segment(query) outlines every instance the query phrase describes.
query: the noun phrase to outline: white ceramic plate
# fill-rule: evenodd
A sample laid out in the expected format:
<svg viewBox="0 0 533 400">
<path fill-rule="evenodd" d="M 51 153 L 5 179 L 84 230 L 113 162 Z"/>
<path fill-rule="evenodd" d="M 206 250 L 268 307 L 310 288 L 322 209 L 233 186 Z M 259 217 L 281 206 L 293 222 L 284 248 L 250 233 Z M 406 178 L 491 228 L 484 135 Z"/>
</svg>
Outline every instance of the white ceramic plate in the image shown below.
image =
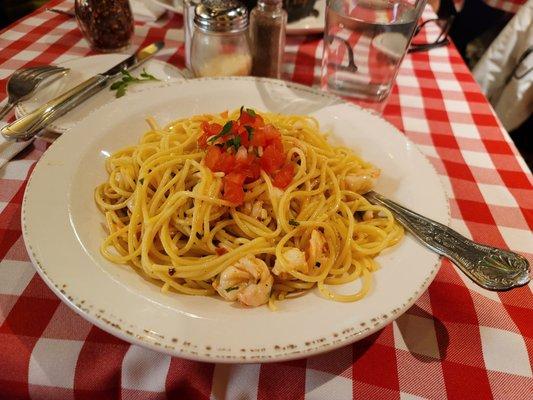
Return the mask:
<svg viewBox="0 0 533 400">
<path fill-rule="evenodd" d="M 58 65 L 66 68 L 70 68 L 70 72 L 66 76 L 40 88 L 32 97 L 18 104 L 15 109 L 17 118 L 26 115 L 48 101 L 67 91 L 83 81 L 99 73 L 107 70 L 127 58 L 128 54 L 103 54 L 69 60 Z M 115 92 L 105 88 L 48 126 L 47 130 L 58 133 L 63 133 L 94 110 L 116 99 Z M 130 73 L 138 77 L 143 68 L 157 78 L 164 82 L 184 78 L 177 67 L 156 59 L 152 59 Z M 160 82 L 150 82 L 131 86 L 127 89 L 126 97 L 144 89 L 148 86 L 159 86 Z"/>
<path fill-rule="evenodd" d="M 351 146 L 356 152 L 383 170 L 376 190 L 446 225 L 449 220 L 447 201 L 439 179 L 427 159 L 396 129 L 381 118 L 328 94 L 306 87 L 281 81 L 255 78 L 203 78 L 173 83 L 119 99 L 93 113 L 56 141 L 42 157 L 30 178 L 23 202 L 22 223 L 26 247 L 39 274 L 57 295 L 84 318 L 120 338 L 180 357 L 213 362 L 250 362 L 284 360 L 302 357 L 330 350 L 360 339 L 378 330 L 396 318 L 416 301 L 433 279 L 439 266 L 439 258 L 407 236 L 399 246 L 379 256 L 380 269 L 374 274 L 374 285 L 369 295 L 359 302 L 341 303 L 330 301 L 313 292 L 299 298 L 281 302 L 279 311 L 273 313 L 266 306 L 244 310 L 218 298 L 162 293 L 158 286 L 143 278 L 130 267 L 111 263 L 101 256 L 98 249 L 105 236 L 102 216 L 93 201 L 93 189 L 107 178 L 103 162 L 110 153 L 136 142 L 147 129 L 144 119 L 152 115 L 162 124 L 174 119 L 202 113 L 216 113 L 246 105 L 262 110 L 285 113 L 311 114 L 319 120 L 323 131 L 330 131 L 332 140 Z M 342 290 L 353 291 L 356 287 L 343 287 Z"/>
<path fill-rule="evenodd" d="M 318 0 L 315 4 L 315 8 L 318 12 L 318 16 L 311 16 L 292 22 L 287 25 L 287 34 L 292 35 L 303 35 L 323 32 L 325 25 L 325 18 L 326 0 Z M 153 2 L 170 11 L 181 14 L 183 12 L 182 1 L 180 0 L 152 0 Z"/>
</svg>

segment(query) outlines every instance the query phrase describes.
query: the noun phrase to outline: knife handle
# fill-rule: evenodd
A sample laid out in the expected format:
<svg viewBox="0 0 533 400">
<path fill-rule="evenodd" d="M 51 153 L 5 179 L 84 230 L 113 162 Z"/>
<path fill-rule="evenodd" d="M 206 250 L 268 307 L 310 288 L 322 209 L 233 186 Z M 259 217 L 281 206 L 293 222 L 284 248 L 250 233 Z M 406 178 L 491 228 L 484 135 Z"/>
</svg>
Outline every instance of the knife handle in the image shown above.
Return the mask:
<svg viewBox="0 0 533 400">
<path fill-rule="evenodd" d="M 57 119 L 99 91 L 104 88 L 109 79 L 109 76 L 97 75 L 78 85 L 56 98 L 46 103 L 32 112 L 8 125 L 1 129 L 1 133 L 7 140 L 14 141 L 26 141 L 32 139 L 38 132 Z"/>
</svg>

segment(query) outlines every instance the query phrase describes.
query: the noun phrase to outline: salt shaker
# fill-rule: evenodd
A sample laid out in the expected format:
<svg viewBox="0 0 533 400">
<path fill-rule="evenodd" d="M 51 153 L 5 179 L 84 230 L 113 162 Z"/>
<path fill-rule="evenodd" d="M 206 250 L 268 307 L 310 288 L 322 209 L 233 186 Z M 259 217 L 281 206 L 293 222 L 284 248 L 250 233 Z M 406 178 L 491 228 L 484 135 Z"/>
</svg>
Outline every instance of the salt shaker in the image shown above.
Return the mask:
<svg viewBox="0 0 533 400">
<path fill-rule="evenodd" d="M 194 30 L 191 52 L 191 66 L 196 77 L 215 76 L 223 76 L 250 75 L 252 61 L 247 31 L 248 25 L 248 12 L 246 8 L 239 0 L 209 0 L 203 2 L 195 7 Z"/>
<path fill-rule="evenodd" d="M 280 78 L 284 51 L 287 19 L 287 13 L 282 7 L 282 0 L 259 0 L 256 7 L 250 12 L 250 30 L 252 46 L 252 56 L 253 62 L 252 75 L 263 77 Z"/>
</svg>

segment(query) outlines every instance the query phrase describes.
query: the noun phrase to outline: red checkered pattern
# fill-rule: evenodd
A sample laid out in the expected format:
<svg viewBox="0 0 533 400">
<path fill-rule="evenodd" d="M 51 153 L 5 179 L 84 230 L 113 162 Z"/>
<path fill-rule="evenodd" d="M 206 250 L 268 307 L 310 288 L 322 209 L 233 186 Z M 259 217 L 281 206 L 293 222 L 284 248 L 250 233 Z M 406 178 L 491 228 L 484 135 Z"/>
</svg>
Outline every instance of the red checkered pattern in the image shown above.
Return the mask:
<svg viewBox="0 0 533 400">
<path fill-rule="evenodd" d="M 486 4 L 494 8 L 496 8 L 513 14 L 517 12 L 521 6 L 527 2 L 527 0 L 483 0 Z"/>
<path fill-rule="evenodd" d="M 383 398 L 533 399 L 533 297 L 531 285 L 505 293 L 488 292 L 473 285 L 450 263 L 444 260 L 436 279 L 415 305 L 393 323 L 364 340 L 323 355 L 290 362 L 259 365 L 221 365 L 193 362 L 167 356 L 119 340 L 86 322 L 58 300 L 35 273 L 24 247 L 20 229 L 20 209 L 25 185 L 35 163 L 46 149 L 44 141 L 37 141 L 0 170 L 0 399 L 256 399 L 314 399 Z M 476 240 L 518 251 L 533 261 L 533 197 L 532 176 L 457 52 L 452 46 L 406 56 L 384 116 L 403 131 L 429 157 L 445 184 L 451 206 L 453 228 Z M 91 53 L 72 19 L 41 10 L 0 33 L 0 98 L 4 97 L 5 80 L 17 67 L 60 62 Z M 318 83 L 322 45 L 316 37 L 289 38 L 285 75 L 288 79 L 308 85 Z M 159 57 L 183 68 L 182 19 L 176 16 L 155 24 L 137 25 L 134 46 L 165 38 L 168 49 Z M 53 1 L 50 5 L 68 8 L 72 3 Z"/>
</svg>

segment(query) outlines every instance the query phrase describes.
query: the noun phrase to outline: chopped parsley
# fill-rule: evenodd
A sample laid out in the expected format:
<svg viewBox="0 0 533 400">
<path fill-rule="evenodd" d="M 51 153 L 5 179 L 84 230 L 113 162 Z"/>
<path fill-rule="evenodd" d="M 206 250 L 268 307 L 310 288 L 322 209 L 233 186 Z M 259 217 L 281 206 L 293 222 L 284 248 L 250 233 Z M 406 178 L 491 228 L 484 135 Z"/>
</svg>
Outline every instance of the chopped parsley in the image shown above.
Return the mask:
<svg viewBox="0 0 533 400">
<path fill-rule="evenodd" d="M 249 108 L 247 108 L 246 111 L 249 115 L 255 118 L 256 116 L 256 114 L 254 110 Z"/>
<path fill-rule="evenodd" d="M 292 219 L 288 221 L 289 225 L 295 226 L 299 226 L 301 224 L 297 221 Z"/>
<path fill-rule="evenodd" d="M 236 286 L 232 287 L 226 289 L 225 288 L 226 292 L 234 291 L 232 290 L 236 290 L 240 287 L 239 286 Z"/>
<path fill-rule="evenodd" d="M 239 136 L 237 136 L 227 141 L 226 144 L 227 148 L 229 148 L 234 147 L 236 151 L 238 150 L 241 144 L 241 137 Z"/>
<path fill-rule="evenodd" d="M 139 181 L 140 184 L 142 185 L 144 182 L 144 178 L 140 178 Z"/>
<path fill-rule="evenodd" d="M 248 140 L 251 141 L 253 137 L 254 131 L 253 133 L 253 128 L 250 126 L 247 125 L 243 127 L 246 129 L 246 130 L 248 134 Z"/>
</svg>

